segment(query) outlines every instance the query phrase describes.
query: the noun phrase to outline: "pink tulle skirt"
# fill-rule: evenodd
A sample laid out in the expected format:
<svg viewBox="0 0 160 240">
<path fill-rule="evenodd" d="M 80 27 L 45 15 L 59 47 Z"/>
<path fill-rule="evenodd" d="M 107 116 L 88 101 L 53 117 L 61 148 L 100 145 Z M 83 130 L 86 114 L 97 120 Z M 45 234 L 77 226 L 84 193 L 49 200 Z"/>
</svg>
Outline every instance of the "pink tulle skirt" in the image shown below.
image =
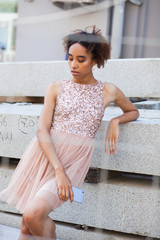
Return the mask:
<svg viewBox="0 0 160 240">
<path fill-rule="evenodd" d="M 55 173 L 53 168 L 47 159 L 44 153 L 41 148 L 38 140 L 36 136 L 35 136 L 30 143 L 28 147 L 24 153 L 17 167 L 14 172 L 10 182 L 7 188 L 3 190 L 0 194 L 0 200 L 4 201 L 13 206 L 20 212 L 23 213 L 24 210 L 28 203 L 30 203 L 34 198 L 39 197 L 46 199 L 52 207 L 53 210 L 59 207 L 63 202 L 59 200 L 57 186 L 55 177 Z M 87 137 L 83 137 L 72 134 L 61 132 L 53 128 L 51 131 L 52 140 L 56 150 L 57 155 L 61 162 L 73 186 L 80 187 L 88 171 L 93 150 L 94 146 L 94 139 Z"/>
</svg>

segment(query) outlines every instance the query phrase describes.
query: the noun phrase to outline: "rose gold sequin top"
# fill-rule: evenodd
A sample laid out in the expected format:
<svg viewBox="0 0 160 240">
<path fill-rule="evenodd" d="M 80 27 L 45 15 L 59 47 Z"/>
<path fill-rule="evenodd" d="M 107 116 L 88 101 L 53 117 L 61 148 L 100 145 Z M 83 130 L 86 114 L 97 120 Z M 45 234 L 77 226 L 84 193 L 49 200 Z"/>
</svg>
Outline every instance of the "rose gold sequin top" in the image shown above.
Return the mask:
<svg viewBox="0 0 160 240">
<path fill-rule="evenodd" d="M 78 135 L 85 137 L 89 137 L 94 138 L 97 131 L 101 123 L 102 119 L 104 115 L 104 83 L 98 80 L 95 84 L 86 85 L 75 83 L 70 80 L 63 80 L 60 92 L 57 97 L 56 102 L 52 124 L 52 128 L 56 129 L 60 131 Z"/>
</svg>

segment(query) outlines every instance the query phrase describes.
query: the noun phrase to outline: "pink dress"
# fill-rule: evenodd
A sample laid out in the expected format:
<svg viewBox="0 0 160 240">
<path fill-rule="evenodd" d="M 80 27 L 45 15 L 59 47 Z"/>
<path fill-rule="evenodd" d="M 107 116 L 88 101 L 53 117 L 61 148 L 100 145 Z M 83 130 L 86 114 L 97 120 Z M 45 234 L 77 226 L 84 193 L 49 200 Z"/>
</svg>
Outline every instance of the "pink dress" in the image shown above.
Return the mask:
<svg viewBox="0 0 160 240">
<path fill-rule="evenodd" d="M 100 81 L 90 85 L 84 85 L 72 82 L 71 80 L 63 80 L 62 83 L 60 92 L 57 97 L 52 124 L 50 132 L 57 155 L 61 162 L 73 186 L 78 187 L 82 184 L 88 171 L 93 151 L 95 135 L 101 123 L 104 113 L 104 84 Z M 41 197 L 46 199 L 51 205 L 53 210 L 60 206 L 63 202 L 58 198 L 57 186 L 55 176 L 55 172 L 41 148 L 37 137 L 35 136 L 24 153 L 15 171 L 7 188 L 0 193 L 0 199 L 17 208 L 19 212 L 23 213 L 26 205 L 36 197 Z"/>
</svg>

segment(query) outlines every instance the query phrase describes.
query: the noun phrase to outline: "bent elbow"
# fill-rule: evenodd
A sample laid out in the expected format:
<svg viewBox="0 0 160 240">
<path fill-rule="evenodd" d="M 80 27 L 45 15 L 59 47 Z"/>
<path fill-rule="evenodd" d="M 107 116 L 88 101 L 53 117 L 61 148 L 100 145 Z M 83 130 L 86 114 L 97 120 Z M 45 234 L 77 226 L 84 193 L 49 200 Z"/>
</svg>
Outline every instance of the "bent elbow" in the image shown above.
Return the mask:
<svg viewBox="0 0 160 240">
<path fill-rule="evenodd" d="M 45 129 L 38 127 L 37 132 L 37 138 L 40 140 L 45 133 L 46 132 Z"/>
<path fill-rule="evenodd" d="M 38 127 L 36 134 L 36 135 L 38 139 L 39 141 L 40 139 L 40 137 L 42 133 L 42 130 L 39 128 Z"/>
<path fill-rule="evenodd" d="M 50 142 L 50 133 L 48 129 L 42 128 L 39 127 L 37 131 L 37 137 L 40 143 L 46 142 Z"/>
<path fill-rule="evenodd" d="M 135 120 L 137 120 L 138 119 L 140 114 L 139 113 L 138 108 L 135 112 Z"/>
</svg>

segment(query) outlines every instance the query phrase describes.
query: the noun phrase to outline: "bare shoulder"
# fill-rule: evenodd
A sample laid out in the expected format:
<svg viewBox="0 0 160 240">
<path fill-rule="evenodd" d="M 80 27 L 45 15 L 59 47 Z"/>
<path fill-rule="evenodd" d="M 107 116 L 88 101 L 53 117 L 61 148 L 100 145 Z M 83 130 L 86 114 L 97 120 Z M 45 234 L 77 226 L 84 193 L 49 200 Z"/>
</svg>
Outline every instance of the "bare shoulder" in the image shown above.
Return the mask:
<svg viewBox="0 0 160 240">
<path fill-rule="evenodd" d="M 104 83 L 104 89 L 105 93 L 111 94 L 116 91 L 117 87 L 113 84 L 109 82 L 105 82 L 107 83 Z"/>
<path fill-rule="evenodd" d="M 106 105 L 105 105 L 106 107 L 108 103 L 113 102 L 117 104 L 123 111 L 124 112 L 135 110 L 137 111 L 136 107 L 129 101 L 121 90 L 115 85 L 111 83 L 105 83 L 104 90 L 104 101 Z"/>
<path fill-rule="evenodd" d="M 115 85 L 111 83 L 105 83 L 104 90 L 105 94 L 106 94 L 110 97 L 112 101 L 115 101 L 119 99 L 119 98 L 123 98 L 125 97 L 123 92 Z"/>
<path fill-rule="evenodd" d="M 52 83 L 48 86 L 46 93 L 46 98 L 47 96 L 50 97 L 56 98 L 60 90 L 61 86 L 61 82 L 57 81 Z"/>
<path fill-rule="evenodd" d="M 107 81 L 104 85 L 104 103 L 106 107 L 110 102 L 114 102 L 116 98 L 118 88 L 113 84 L 108 82 Z"/>
</svg>

